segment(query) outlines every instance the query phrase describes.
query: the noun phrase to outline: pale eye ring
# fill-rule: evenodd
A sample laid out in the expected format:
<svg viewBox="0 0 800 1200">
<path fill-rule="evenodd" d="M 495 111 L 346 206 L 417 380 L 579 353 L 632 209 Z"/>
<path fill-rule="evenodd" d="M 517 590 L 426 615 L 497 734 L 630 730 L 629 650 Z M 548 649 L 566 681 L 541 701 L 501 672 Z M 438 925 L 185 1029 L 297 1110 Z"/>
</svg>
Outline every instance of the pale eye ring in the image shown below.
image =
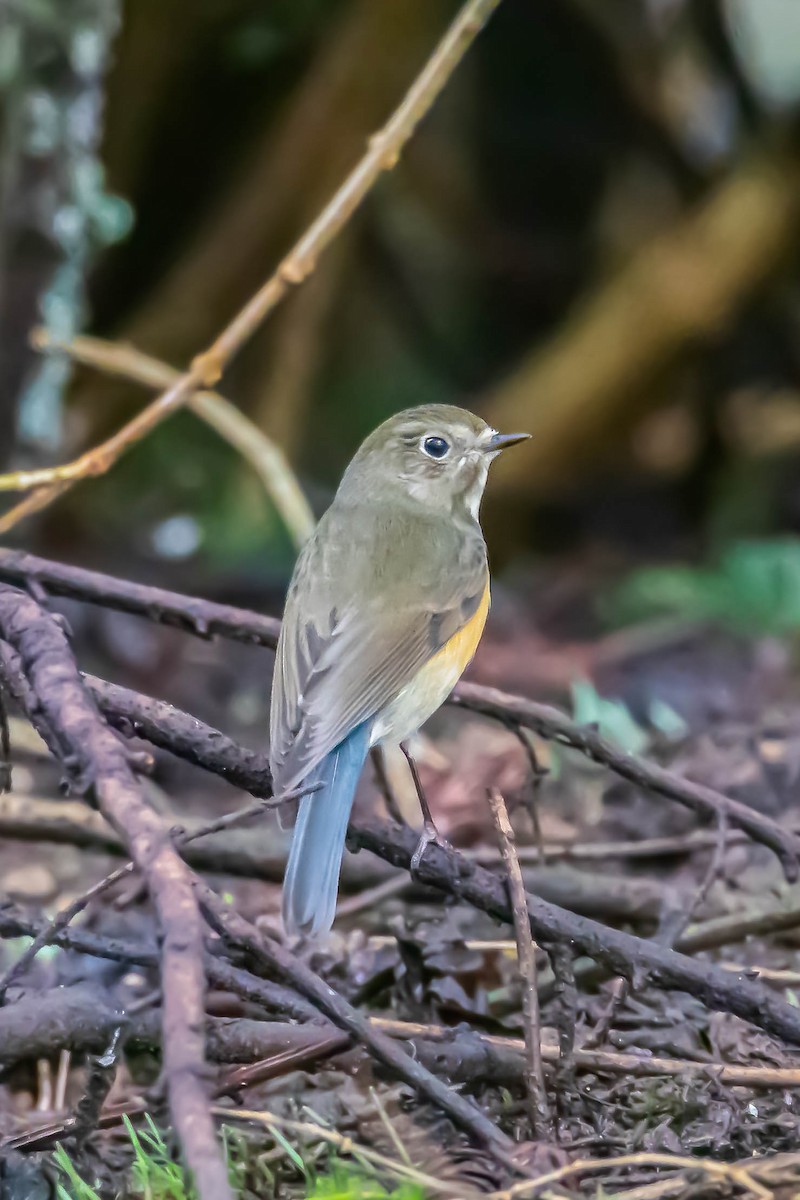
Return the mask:
<svg viewBox="0 0 800 1200">
<path fill-rule="evenodd" d="M 422 449 L 427 455 L 435 460 L 441 460 L 446 457 L 450 449 L 450 446 L 446 439 L 438 435 L 431 435 L 425 437 L 422 442 Z"/>
</svg>

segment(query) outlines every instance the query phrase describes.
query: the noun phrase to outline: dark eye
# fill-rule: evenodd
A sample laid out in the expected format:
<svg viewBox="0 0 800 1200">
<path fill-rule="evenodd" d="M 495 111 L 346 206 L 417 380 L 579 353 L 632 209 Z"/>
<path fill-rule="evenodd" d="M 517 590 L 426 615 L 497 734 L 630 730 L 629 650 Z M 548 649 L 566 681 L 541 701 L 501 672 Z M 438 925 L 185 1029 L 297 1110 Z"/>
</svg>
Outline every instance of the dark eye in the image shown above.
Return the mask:
<svg viewBox="0 0 800 1200">
<path fill-rule="evenodd" d="M 444 438 L 437 436 L 429 436 L 424 439 L 423 444 L 423 449 L 426 454 L 435 459 L 443 459 L 450 449 L 449 444 Z"/>
</svg>

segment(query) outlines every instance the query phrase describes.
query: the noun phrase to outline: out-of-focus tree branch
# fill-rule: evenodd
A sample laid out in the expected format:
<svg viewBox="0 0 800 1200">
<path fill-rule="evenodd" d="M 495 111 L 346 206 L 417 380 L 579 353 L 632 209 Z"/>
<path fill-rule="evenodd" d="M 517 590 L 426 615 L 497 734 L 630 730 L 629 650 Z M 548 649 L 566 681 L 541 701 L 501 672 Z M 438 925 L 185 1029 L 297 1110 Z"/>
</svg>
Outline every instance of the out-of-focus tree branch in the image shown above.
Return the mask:
<svg viewBox="0 0 800 1200">
<path fill-rule="evenodd" d="M 800 235 L 800 156 L 795 146 L 765 152 L 743 164 L 700 205 L 669 230 L 642 248 L 616 276 L 587 296 L 553 340 L 524 359 L 514 372 L 487 397 L 484 415 L 498 428 L 528 428 L 535 435 L 525 455 L 507 457 L 496 466 L 498 484 L 539 495 L 566 490 L 612 432 L 622 436 L 648 405 L 647 389 L 691 346 L 708 342 L 721 332 L 758 288 L 775 275 Z"/>
<path fill-rule="evenodd" d="M 278 510 L 296 545 L 302 545 L 314 528 L 315 520 L 304 494 L 281 449 L 227 399 L 216 392 L 200 391 L 192 395 L 187 407 L 211 427 L 249 462 Z M 63 353 L 75 361 L 107 373 L 127 378 L 157 390 L 171 386 L 181 373 L 131 346 L 86 336 L 78 336 L 70 342 L 60 342 L 52 338 L 45 329 L 39 328 L 31 335 L 35 348 L 47 353 Z"/>
<path fill-rule="evenodd" d="M 263 286 L 250 298 L 205 351 L 195 357 L 189 369 L 143 411 L 108 439 L 72 462 L 42 471 L 18 472 L 0 476 L 0 490 L 36 490 L 26 501 L 10 510 L 0 520 L 0 533 L 9 531 L 23 517 L 47 506 L 78 480 L 103 474 L 130 448 L 174 412 L 185 406 L 194 391 L 215 385 L 228 364 L 273 309 L 314 271 L 319 257 L 350 219 L 381 175 L 395 167 L 401 153 L 499 0 L 467 0 L 386 124 L 370 138 L 367 150 Z"/>
</svg>

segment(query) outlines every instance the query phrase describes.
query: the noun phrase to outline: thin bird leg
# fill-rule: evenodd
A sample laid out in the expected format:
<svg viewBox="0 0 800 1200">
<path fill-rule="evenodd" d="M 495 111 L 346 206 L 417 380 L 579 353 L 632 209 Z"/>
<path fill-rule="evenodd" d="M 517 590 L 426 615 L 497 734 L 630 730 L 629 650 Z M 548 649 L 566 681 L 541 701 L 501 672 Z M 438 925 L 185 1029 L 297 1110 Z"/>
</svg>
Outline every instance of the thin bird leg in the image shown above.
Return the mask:
<svg viewBox="0 0 800 1200">
<path fill-rule="evenodd" d="M 447 846 L 446 841 L 439 833 L 432 816 L 417 768 L 415 761 L 410 752 L 406 743 L 401 742 L 400 747 L 409 767 L 417 795 L 423 819 L 423 831 L 411 860 L 410 872 L 413 877 L 417 873 L 427 846 L 432 843 L 442 846 Z"/>
</svg>

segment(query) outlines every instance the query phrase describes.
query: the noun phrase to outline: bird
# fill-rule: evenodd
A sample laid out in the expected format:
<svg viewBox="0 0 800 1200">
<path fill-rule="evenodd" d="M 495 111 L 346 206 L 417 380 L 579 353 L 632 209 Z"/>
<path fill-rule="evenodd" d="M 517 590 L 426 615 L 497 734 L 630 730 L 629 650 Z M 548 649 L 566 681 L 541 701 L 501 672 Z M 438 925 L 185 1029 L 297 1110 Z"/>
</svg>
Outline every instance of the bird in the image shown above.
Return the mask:
<svg viewBox="0 0 800 1200">
<path fill-rule="evenodd" d="M 501 451 L 526 439 L 529 434 L 501 434 L 472 412 L 447 404 L 429 404 L 406 409 L 388 418 L 366 438 L 346 468 L 332 502 L 299 555 L 288 588 L 272 683 L 269 756 L 275 794 L 307 788 L 299 802 L 282 890 L 282 921 L 285 934 L 324 940 L 333 925 L 348 822 L 361 770 L 372 746 L 405 743 L 444 702 L 475 653 L 489 612 L 490 590 L 487 551 L 478 515 L 490 464 Z M 419 786 L 426 825 L 414 863 L 436 832 Z"/>
</svg>

